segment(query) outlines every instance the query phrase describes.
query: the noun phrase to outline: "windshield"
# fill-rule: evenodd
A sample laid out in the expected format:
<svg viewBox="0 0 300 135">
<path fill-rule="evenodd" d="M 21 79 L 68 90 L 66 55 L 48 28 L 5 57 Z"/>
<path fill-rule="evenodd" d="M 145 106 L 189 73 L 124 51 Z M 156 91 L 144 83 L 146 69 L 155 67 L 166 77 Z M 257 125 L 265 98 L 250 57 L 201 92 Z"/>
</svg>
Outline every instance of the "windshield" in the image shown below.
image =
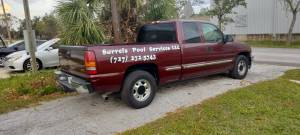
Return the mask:
<svg viewBox="0 0 300 135">
<path fill-rule="evenodd" d="M 22 41 L 18 41 L 14 43 L 9 45 L 8 47 L 14 47 L 18 49 L 19 50 L 25 50 L 25 44 L 24 40 L 20 40 Z M 41 40 L 37 40 L 37 46 L 39 46 L 47 41 Z"/>
<path fill-rule="evenodd" d="M 50 40 L 46 42 L 45 42 L 37 47 L 37 50 L 42 50 L 58 42 L 60 40 L 57 38 L 55 39 Z"/>
<path fill-rule="evenodd" d="M 13 43 L 8 45 L 8 47 L 11 47 L 19 45 L 24 43 L 23 40 L 19 40 L 21 41 L 17 41 Z"/>
</svg>

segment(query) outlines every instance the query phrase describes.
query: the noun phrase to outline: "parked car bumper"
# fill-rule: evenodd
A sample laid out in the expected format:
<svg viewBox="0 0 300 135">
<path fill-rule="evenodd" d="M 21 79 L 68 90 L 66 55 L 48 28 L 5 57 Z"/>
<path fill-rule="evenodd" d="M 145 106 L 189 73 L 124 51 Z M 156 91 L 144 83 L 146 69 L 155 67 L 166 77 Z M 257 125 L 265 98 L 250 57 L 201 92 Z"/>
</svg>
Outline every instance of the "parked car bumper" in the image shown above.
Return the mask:
<svg viewBox="0 0 300 135">
<path fill-rule="evenodd" d="M 11 71 L 23 71 L 23 66 L 24 60 L 23 59 L 20 59 L 16 60 L 4 60 L 4 66 Z"/>
<path fill-rule="evenodd" d="M 82 79 L 68 74 L 57 70 L 55 73 L 57 76 L 57 81 L 61 88 L 62 87 L 66 92 L 77 91 L 79 93 L 90 93 L 94 92 L 94 91 L 90 83 L 85 80 Z"/>
</svg>

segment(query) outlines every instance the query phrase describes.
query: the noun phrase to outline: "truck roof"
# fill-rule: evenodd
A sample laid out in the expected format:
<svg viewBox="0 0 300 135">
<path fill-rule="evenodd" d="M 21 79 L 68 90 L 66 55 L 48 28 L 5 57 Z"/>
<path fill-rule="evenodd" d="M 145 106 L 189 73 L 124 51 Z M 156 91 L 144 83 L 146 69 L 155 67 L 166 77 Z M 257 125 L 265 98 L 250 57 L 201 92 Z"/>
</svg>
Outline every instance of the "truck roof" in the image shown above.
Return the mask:
<svg viewBox="0 0 300 135">
<path fill-rule="evenodd" d="M 177 22 L 198 22 L 207 23 L 211 23 L 211 22 L 203 20 L 197 20 L 183 19 L 175 19 L 171 20 L 159 21 L 154 21 L 149 24 L 153 23 L 151 24 L 158 23 L 162 23 Z"/>
</svg>

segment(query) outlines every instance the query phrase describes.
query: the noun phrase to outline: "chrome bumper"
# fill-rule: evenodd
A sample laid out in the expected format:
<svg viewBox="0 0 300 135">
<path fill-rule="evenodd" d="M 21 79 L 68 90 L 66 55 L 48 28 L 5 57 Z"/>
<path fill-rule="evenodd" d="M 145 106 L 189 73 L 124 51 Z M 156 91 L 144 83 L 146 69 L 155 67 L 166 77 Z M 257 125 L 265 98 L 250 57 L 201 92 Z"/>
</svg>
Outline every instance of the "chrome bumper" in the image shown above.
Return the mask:
<svg viewBox="0 0 300 135">
<path fill-rule="evenodd" d="M 64 89 L 64 91 L 68 92 L 77 91 L 79 93 L 92 93 L 93 91 L 93 89 L 90 83 L 85 80 L 82 79 L 71 75 L 57 70 L 55 73 L 57 76 L 57 81 L 60 86 Z"/>
</svg>

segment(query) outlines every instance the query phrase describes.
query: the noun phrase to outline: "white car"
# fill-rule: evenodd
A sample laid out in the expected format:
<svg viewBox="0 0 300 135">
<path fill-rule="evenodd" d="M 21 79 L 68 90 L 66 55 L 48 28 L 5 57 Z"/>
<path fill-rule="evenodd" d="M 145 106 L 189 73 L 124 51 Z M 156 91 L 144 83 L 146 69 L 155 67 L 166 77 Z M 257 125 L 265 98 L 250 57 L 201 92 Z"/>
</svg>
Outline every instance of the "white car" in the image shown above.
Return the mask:
<svg viewBox="0 0 300 135">
<path fill-rule="evenodd" d="M 59 45 L 58 43 L 60 39 L 56 38 L 48 41 L 42 44 L 37 47 L 36 55 L 37 61 L 37 65 L 38 69 L 40 69 L 50 67 L 54 67 L 59 65 L 58 47 Z M 5 58 L 4 65 L 7 68 L 12 71 L 24 71 L 31 70 L 30 55 L 25 50 L 23 51 L 15 52 L 9 55 Z"/>
</svg>

